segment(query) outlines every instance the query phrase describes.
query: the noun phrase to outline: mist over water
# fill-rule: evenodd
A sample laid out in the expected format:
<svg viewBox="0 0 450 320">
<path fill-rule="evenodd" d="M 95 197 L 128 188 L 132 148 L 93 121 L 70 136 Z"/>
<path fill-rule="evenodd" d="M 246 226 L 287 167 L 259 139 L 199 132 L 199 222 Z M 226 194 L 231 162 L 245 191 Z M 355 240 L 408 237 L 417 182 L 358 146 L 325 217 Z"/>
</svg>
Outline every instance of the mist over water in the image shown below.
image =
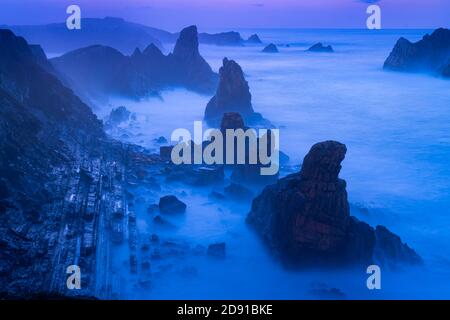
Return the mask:
<svg viewBox="0 0 450 320">
<path fill-rule="evenodd" d="M 162 190 L 152 193 L 141 191 L 136 211 L 140 239 L 156 232 L 162 238 L 180 242 L 189 247 L 184 255 L 161 259 L 160 263 L 152 266 L 152 271 L 159 271 L 153 276 L 151 290 L 127 284 L 122 291 L 123 297 L 160 299 L 169 298 L 318 298 L 309 291 L 319 282 L 339 289 L 349 298 L 450 298 L 450 129 L 450 82 L 431 75 L 389 72 L 382 69 L 383 63 L 400 35 L 417 42 L 428 30 L 391 30 L 387 31 L 347 30 L 266 30 L 239 30 L 244 38 L 256 32 L 265 43 L 273 42 L 279 46 L 280 54 L 261 54 L 262 46 L 224 47 L 201 45 L 200 52 L 217 72 L 224 57 L 236 60 L 241 66 L 249 83 L 254 109 L 280 128 L 280 148 L 291 157 L 291 163 L 298 165 L 313 144 L 325 140 L 336 140 L 346 144 L 348 150 L 340 177 L 346 180 L 352 214 L 372 225 L 383 224 L 396 233 L 425 259 L 425 266 L 418 270 L 411 269 L 394 272 L 382 270 L 382 290 L 377 292 L 367 290 L 365 269 L 321 272 L 296 272 L 284 270 L 245 223 L 251 202 L 222 202 L 208 198 L 211 188 L 195 188 L 176 183 L 161 183 Z M 157 150 L 153 139 L 164 135 L 169 141 L 171 132 L 179 127 L 193 131 L 193 121 L 202 120 L 205 107 L 211 97 L 179 89 L 162 92 L 161 98 L 151 98 L 138 102 L 117 98 L 98 110 L 99 117 L 104 118 L 112 107 L 123 105 L 137 114 L 137 121 L 122 131 L 111 133 L 117 138 Z M 165 194 L 174 194 L 188 205 L 185 215 L 170 218 L 173 228 L 163 229 L 153 224 L 145 208 Z M 205 247 L 217 241 L 226 241 L 227 258 L 222 262 L 194 254 L 196 245 Z M 129 257 L 118 250 L 116 260 L 119 283 L 133 283 L 120 268 Z M 335 53 L 314 53 L 304 51 L 318 41 L 334 46 Z"/>
</svg>

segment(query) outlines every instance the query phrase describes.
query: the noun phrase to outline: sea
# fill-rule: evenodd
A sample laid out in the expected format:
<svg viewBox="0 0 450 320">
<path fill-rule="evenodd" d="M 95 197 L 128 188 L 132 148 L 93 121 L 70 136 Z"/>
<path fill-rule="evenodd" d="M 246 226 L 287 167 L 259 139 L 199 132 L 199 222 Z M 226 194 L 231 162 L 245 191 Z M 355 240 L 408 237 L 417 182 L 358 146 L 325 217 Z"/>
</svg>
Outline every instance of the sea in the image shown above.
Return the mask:
<svg viewBox="0 0 450 320">
<path fill-rule="evenodd" d="M 383 64 L 400 36 L 416 42 L 433 30 L 293 29 L 237 29 L 245 39 L 256 32 L 265 44 L 275 43 L 280 53 L 261 53 L 263 45 L 227 46 L 200 45 L 200 52 L 214 71 L 218 71 L 224 57 L 235 60 L 242 68 L 251 91 L 253 108 L 280 130 L 280 149 L 290 157 L 289 165 L 280 175 L 298 171 L 302 160 L 314 143 L 335 139 L 348 147 L 340 176 L 345 180 L 352 214 L 373 226 L 385 225 L 418 253 L 425 260 L 422 267 L 381 268 L 381 290 L 369 290 L 366 281 L 369 276 L 365 267 L 333 270 L 286 270 L 268 250 L 257 234 L 245 222 L 252 201 L 220 201 L 209 198 L 211 188 L 187 186 L 177 182 L 161 183 L 161 191 L 140 190 L 137 213 L 139 239 L 145 242 L 154 233 L 169 242 L 180 243 L 187 248 L 184 253 L 162 258 L 151 266 L 150 287 L 142 287 L 142 276 L 129 274 L 127 247 L 118 248 L 114 258 L 114 297 L 130 299 L 439 299 L 450 299 L 450 82 L 433 74 L 392 72 L 383 69 Z M 202 121 L 206 105 L 212 96 L 175 88 L 161 92 L 161 96 L 135 101 L 115 96 L 94 110 L 103 120 L 113 108 L 122 105 L 136 114 L 136 121 L 111 134 L 116 138 L 158 151 L 154 139 L 163 136 L 170 140 L 171 133 L 178 128 L 185 128 L 193 132 L 194 121 Z M 174 228 L 163 230 L 154 225 L 146 207 L 167 194 L 174 194 L 187 204 L 187 212 L 181 217 L 171 217 Z M 194 253 L 214 242 L 226 242 L 226 259 L 218 260 Z M 334 53 L 318 53 L 305 51 L 317 42 L 333 46 Z M 170 45 L 165 45 L 167 53 L 173 49 Z"/>
</svg>

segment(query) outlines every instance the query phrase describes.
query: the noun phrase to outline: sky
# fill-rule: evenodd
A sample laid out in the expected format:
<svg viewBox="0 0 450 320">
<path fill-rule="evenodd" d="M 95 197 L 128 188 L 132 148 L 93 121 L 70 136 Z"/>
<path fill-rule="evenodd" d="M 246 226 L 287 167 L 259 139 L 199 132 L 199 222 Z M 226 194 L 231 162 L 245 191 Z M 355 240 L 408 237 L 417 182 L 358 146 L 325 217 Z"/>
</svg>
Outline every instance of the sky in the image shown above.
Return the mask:
<svg viewBox="0 0 450 320">
<path fill-rule="evenodd" d="M 82 17 L 100 17 L 110 16 L 121 17 L 127 20 L 165 29 L 172 31 L 176 31 L 187 25 L 196 24 L 202 29 L 253 28 L 365 28 L 367 16 L 366 9 L 370 4 L 376 4 L 381 7 L 382 21 L 382 28 L 425 28 L 450 27 L 450 0 L 125 0 L 0 0 L 0 24 L 43 24 L 53 22 L 62 22 L 66 20 L 66 9 L 68 5 L 75 4 L 80 6 Z"/>
</svg>

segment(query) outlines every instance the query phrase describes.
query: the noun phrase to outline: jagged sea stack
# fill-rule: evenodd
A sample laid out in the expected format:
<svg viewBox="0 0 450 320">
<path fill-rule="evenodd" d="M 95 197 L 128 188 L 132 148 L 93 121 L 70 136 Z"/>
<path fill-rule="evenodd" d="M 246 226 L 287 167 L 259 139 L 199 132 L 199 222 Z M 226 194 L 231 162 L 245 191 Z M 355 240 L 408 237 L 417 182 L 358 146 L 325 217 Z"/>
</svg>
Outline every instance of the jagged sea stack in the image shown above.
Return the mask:
<svg viewBox="0 0 450 320">
<path fill-rule="evenodd" d="M 213 72 L 210 66 L 200 54 L 199 51 L 199 47 L 197 27 L 193 25 L 182 30 L 176 43 L 173 53 L 171 57 L 174 62 L 173 71 L 181 83 L 187 87 L 191 87 L 197 90 L 208 92 L 212 92 L 217 84 L 217 74 Z"/>
<path fill-rule="evenodd" d="M 225 112 L 237 112 L 246 120 L 254 117 L 255 113 L 252 106 L 250 93 L 248 84 L 244 77 L 241 67 L 235 61 L 224 58 L 223 61 L 223 65 L 219 71 L 220 81 L 215 96 L 213 96 L 206 107 L 204 117 L 208 124 L 213 125 L 219 124 Z"/>
<path fill-rule="evenodd" d="M 314 145 L 304 159 L 301 171 L 278 180 L 277 184 L 266 187 L 262 193 L 253 200 L 251 211 L 247 218 L 247 222 L 251 224 L 286 265 L 293 267 L 330 267 L 355 264 L 369 265 L 374 262 L 394 264 L 401 262 L 414 264 L 422 262 L 420 257 L 397 237 L 391 233 L 383 232 L 385 229 L 379 227 L 375 230 L 367 224 L 358 220 L 350 215 L 346 189 L 346 182 L 338 177 L 347 149 L 345 145 L 334 141 L 326 141 Z M 390 254 L 386 248 L 395 248 L 395 253 Z M 379 241 L 379 235 L 383 236 L 383 243 Z"/>
</svg>

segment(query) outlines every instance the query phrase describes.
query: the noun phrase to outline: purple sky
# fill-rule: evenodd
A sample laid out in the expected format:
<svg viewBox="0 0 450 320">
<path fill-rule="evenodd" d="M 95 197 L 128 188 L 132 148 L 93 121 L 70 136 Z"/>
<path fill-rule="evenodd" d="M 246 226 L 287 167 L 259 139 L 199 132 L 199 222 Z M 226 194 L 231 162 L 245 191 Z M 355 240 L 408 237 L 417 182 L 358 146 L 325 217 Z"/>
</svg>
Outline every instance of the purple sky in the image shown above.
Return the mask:
<svg viewBox="0 0 450 320">
<path fill-rule="evenodd" d="M 365 12 L 369 3 L 376 3 L 382 8 L 382 28 L 424 28 L 449 27 L 450 15 L 450 0 L 126 0 L 1 0 L 0 9 L 0 24 L 32 24 L 65 21 L 66 17 L 65 8 L 70 4 L 78 4 L 81 8 L 83 17 L 93 17 L 116 16 L 151 26 L 159 27 L 174 31 L 191 24 L 197 24 L 201 29 L 220 28 L 224 29 L 246 27 L 296 27 L 319 28 L 364 28 L 367 16 Z"/>
</svg>

